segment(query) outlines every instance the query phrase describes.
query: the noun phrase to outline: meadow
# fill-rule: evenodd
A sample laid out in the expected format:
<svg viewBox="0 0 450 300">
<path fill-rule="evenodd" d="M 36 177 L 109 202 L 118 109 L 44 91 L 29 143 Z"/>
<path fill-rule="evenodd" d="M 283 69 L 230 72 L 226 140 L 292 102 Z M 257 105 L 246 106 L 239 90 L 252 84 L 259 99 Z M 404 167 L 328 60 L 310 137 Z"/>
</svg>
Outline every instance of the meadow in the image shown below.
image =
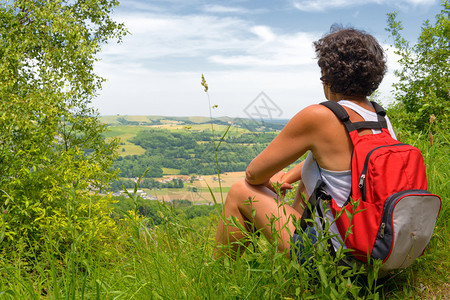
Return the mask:
<svg viewBox="0 0 450 300">
<path fill-rule="evenodd" d="M 177 212 L 170 204 L 160 202 L 158 215 L 163 221 L 160 225 L 153 225 L 153 219 L 139 216 L 138 207 L 126 213 L 126 217 L 114 223 L 116 230 L 100 243 L 83 239 L 86 232 L 74 230 L 75 239 L 66 253 L 55 252 L 57 240 L 50 237 L 43 251 L 34 254 L 34 258 L 24 263 L 23 256 L 27 253 L 13 253 L 11 261 L 0 261 L 0 299 L 206 299 L 379 299 L 403 299 L 407 298 L 448 299 L 450 295 L 449 280 L 449 228 L 448 224 L 449 208 L 449 173 L 448 134 L 435 134 L 433 144 L 425 137 L 404 134 L 401 141 L 413 144 L 422 150 L 427 166 L 429 190 L 441 196 L 443 204 L 433 237 L 424 254 L 409 268 L 394 272 L 382 279 L 377 278 L 377 262 L 365 272 L 338 267 L 335 260 L 317 246 L 307 245 L 316 269 L 293 260 L 288 260 L 263 238 L 259 238 L 257 233 L 249 234 L 247 251 L 235 261 L 212 259 L 215 230 L 220 216 L 221 198 L 217 187 L 213 187 L 216 208 L 209 216 L 191 219 Z M 199 186 L 201 192 L 208 193 L 207 186 Z M 131 193 L 132 199 L 137 200 L 139 196 Z M 67 226 L 77 226 L 75 222 Z"/>
<path fill-rule="evenodd" d="M 215 199 L 219 201 L 228 191 L 233 183 L 244 177 L 244 172 L 230 172 L 221 175 L 221 186 L 219 186 L 216 175 L 206 175 L 200 176 L 200 180 L 196 180 L 192 183 L 185 183 L 185 187 L 181 189 L 162 189 L 158 190 L 152 189 L 143 189 L 147 192 L 156 197 L 161 201 L 168 201 L 176 199 L 185 199 L 197 204 L 213 204 Z"/>
<path fill-rule="evenodd" d="M 393 87 L 393 104 L 388 113 L 401 141 L 420 147 L 425 159 L 430 192 L 441 195 L 442 206 L 431 241 L 420 258 L 405 270 L 396 270 L 379 279 L 379 260 L 360 268 L 337 264 L 349 250 L 339 250 L 335 259 L 323 248 L 330 236 L 321 233 L 314 245 L 304 236 L 303 263 L 277 251 L 277 235 L 270 244 L 258 231 L 248 233 L 241 249 L 246 249 L 237 259 L 213 259 L 215 233 L 227 187 L 197 186 L 197 190 L 211 195 L 214 206 L 193 206 L 180 210 L 183 200 L 170 202 L 152 201 L 157 207 L 155 215 L 147 217 L 137 182 L 120 203 L 109 193 L 104 193 L 117 177 L 117 165 L 123 168 L 121 177 L 148 180 L 170 173 L 212 175 L 219 169 L 223 172 L 241 171 L 271 137 L 267 132 L 274 133 L 283 127 L 283 123 L 261 124 L 241 119 L 219 118 L 166 118 L 155 116 L 111 116 L 103 125 L 91 105 L 105 80 L 93 71 L 103 44 L 114 40 L 120 43 L 128 32 L 126 25 L 115 21 L 111 16 L 119 1 L 39 1 L 15 0 L 0 4 L 0 38 L 2 59 L 0 65 L 0 200 L 0 299 L 309 299 L 449 299 L 449 164 L 449 49 L 448 36 L 450 4 L 448 0 L 441 0 L 442 9 L 433 22 L 424 21 L 417 43 L 411 45 L 402 35 L 403 26 L 396 13 L 387 14 L 387 27 L 400 68 L 395 73 L 399 80 Z M 207 93 L 208 85 L 203 75 L 201 84 Z M 129 206 L 118 213 L 116 208 L 125 203 Z M 213 107 L 207 94 L 210 111 Z M 201 132 L 214 127 L 211 133 Z M 231 218 L 233 225 L 242 226 Z M 120 145 L 116 136 L 123 138 Z"/>
</svg>

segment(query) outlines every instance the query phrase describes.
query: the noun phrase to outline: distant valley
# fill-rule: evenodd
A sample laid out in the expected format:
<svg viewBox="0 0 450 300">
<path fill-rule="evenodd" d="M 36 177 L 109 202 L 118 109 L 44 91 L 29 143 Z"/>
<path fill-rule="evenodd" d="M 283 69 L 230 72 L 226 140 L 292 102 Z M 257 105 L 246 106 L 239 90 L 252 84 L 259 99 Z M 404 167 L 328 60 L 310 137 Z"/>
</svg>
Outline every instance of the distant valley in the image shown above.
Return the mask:
<svg viewBox="0 0 450 300">
<path fill-rule="evenodd" d="M 189 201 L 212 202 L 211 194 L 207 186 L 212 187 L 214 195 L 221 198 L 217 175 L 218 167 L 223 177 L 221 181 L 222 192 L 226 192 L 233 182 L 243 176 L 242 172 L 254 157 L 264 149 L 289 120 L 271 120 L 257 121 L 249 119 L 235 119 L 227 117 L 215 118 L 213 122 L 214 134 L 211 129 L 211 120 L 206 117 L 118 116 L 101 116 L 99 120 L 108 126 L 108 131 L 105 137 L 110 140 L 117 138 L 119 143 L 118 152 L 118 158 L 115 165 L 120 171 L 118 180 L 112 183 L 111 188 L 113 192 L 118 193 L 124 188 L 133 188 L 137 177 L 145 174 L 140 183 L 144 195 L 150 199 L 169 200 L 189 199 Z"/>
</svg>

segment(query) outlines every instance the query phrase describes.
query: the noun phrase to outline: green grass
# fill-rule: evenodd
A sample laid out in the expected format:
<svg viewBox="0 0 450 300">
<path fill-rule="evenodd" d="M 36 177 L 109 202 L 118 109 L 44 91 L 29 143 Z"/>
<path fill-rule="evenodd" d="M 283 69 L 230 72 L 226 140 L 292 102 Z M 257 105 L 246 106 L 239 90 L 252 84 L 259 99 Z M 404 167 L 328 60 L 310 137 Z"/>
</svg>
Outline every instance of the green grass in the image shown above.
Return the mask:
<svg viewBox="0 0 450 300">
<path fill-rule="evenodd" d="M 199 192 L 207 192 L 211 191 L 216 192 L 220 192 L 222 190 L 223 193 L 227 193 L 230 189 L 230 187 L 221 187 L 223 188 L 217 187 L 211 187 L 210 189 L 206 187 L 198 187 L 197 190 Z"/>
<path fill-rule="evenodd" d="M 194 124 L 190 125 L 178 124 L 179 121 L 165 120 L 164 124 L 151 126 L 147 125 L 121 125 L 115 120 L 121 116 L 109 116 L 105 117 L 101 117 L 102 121 L 113 125 L 108 127 L 108 131 L 104 134 L 107 140 L 113 138 L 118 138 L 121 144 L 118 149 L 118 153 L 120 156 L 135 155 L 141 155 L 145 153 L 145 149 L 130 142 L 131 139 L 137 135 L 140 131 L 151 128 L 159 128 L 171 131 L 175 131 L 182 130 L 186 131 L 190 130 L 195 131 L 209 131 L 211 128 L 210 124 Z M 233 127 L 228 131 L 228 136 L 237 136 L 249 130 Z M 139 121 L 143 122 L 145 118 L 150 119 L 153 117 L 145 116 L 128 116 L 126 120 L 133 121 Z M 215 130 L 218 132 L 226 132 L 227 126 L 223 125 L 214 125 Z M 167 168 L 167 173 L 165 170 L 163 175 L 177 175 L 175 169 L 172 170 Z"/>
<path fill-rule="evenodd" d="M 162 168 L 164 176 L 165 175 L 176 175 L 180 174 L 180 169 L 166 168 Z"/>
<path fill-rule="evenodd" d="M 141 155 L 145 153 L 145 149 L 137 145 L 133 145 L 135 144 L 125 142 L 125 145 L 120 145 L 118 152 L 118 153 L 121 156 L 134 155 Z"/>
<path fill-rule="evenodd" d="M 26 253 L 22 250 L 1 255 L 8 258 L 0 260 L 0 299 L 229 299 L 296 299 L 300 298 L 327 299 L 334 291 L 336 299 L 448 299 L 450 294 L 449 287 L 450 262 L 449 255 L 449 170 L 448 135 L 436 135 L 434 146 L 429 146 L 427 139 L 413 137 L 403 137 L 402 142 L 413 143 L 423 151 L 428 173 L 429 190 L 441 196 L 443 204 L 434 234 L 424 254 L 408 269 L 391 274 L 384 283 L 373 280 L 351 281 L 347 275 L 336 272 L 332 259 L 325 254 L 320 255 L 320 247 L 313 248 L 319 273 L 286 258 L 264 239 L 249 234 L 250 243 L 245 254 L 235 261 L 213 261 L 212 255 L 216 225 L 219 218 L 217 213 L 206 217 L 189 220 L 173 211 L 170 206 L 162 205 L 159 214 L 167 222 L 153 227 L 151 219 L 144 219 L 132 214 L 117 223 L 117 231 L 102 243 L 89 243 L 79 244 L 76 238 L 67 253 L 54 253 L 53 248 L 59 241 L 48 238 L 44 253 Z M 83 236 L 83 232 L 75 230 L 76 235 Z M 18 243 L 27 243 L 18 239 Z"/>
<path fill-rule="evenodd" d="M 158 120 L 164 117 L 150 116 L 140 116 L 132 115 L 134 116 L 122 115 L 115 115 L 113 116 L 103 116 L 99 117 L 100 121 L 103 123 L 111 125 L 121 125 L 121 123 L 118 119 L 124 119 L 127 121 L 132 121 L 146 123 L 152 123 L 153 120 Z"/>
<path fill-rule="evenodd" d="M 145 149 L 128 141 L 137 135 L 136 134 L 144 128 L 146 128 L 142 126 L 108 126 L 108 131 L 105 135 L 106 139 L 114 138 L 118 138 L 121 144 L 118 149 L 118 153 L 120 156 L 133 155 L 141 155 L 145 153 Z"/>
<path fill-rule="evenodd" d="M 108 127 L 108 131 L 105 133 L 105 137 L 108 138 L 116 137 L 121 139 L 121 141 L 127 141 L 135 136 L 136 136 L 137 133 L 146 128 L 146 126 L 136 126 L 138 125 L 130 126 L 120 125 L 118 126 L 112 126 Z"/>
</svg>

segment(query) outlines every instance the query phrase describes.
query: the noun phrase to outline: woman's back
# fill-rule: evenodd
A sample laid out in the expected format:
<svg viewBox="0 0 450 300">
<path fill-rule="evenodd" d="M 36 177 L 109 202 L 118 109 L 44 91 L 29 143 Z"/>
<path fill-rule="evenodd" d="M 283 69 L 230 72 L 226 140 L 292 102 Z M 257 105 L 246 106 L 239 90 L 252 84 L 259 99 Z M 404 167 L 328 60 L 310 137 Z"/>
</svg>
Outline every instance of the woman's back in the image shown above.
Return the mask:
<svg viewBox="0 0 450 300">
<path fill-rule="evenodd" d="M 296 230 L 292 220 L 301 218 L 302 208 L 302 162 L 286 173 L 281 171 L 308 151 L 312 152 L 320 167 L 331 172 L 345 172 L 351 169 L 352 144 L 344 126 L 329 109 L 321 105 L 311 105 L 297 113 L 270 144 L 247 167 L 245 179 L 234 184 L 228 193 L 223 212 L 224 218 L 219 224 L 216 239 L 218 245 L 228 244 L 233 254 L 241 247 L 238 242 L 247 236 L 240 230 L 251 225 L 261 230 L 269 240 L 273 240 L 275 231 L 278 238 L 280 252 L 291 248 L 292 233 Z M 314 43 L 318 59 L 325 97 L 329 100 L 336 102 L 345 99 L 369 111 L 374 112 L 372 105 L 366 98 L 378 88 L 386 70 L 385 57 L 382 48 L 372 36 L 362 31 L 352 29 L 332 28 L 331 32 Z M 283 205 L 273 199 L 281 197 L 275 193 L 274 183 L 282 192 L 292 188 L 291 182 L 300 182 L 293 206 Z M 363 121 L 362 117 L 350 109 L 347 109 L 351 122 Z M 233 217 L 243 225 L 241 229 L 225 221 Z M 360 134 L 370 134 L 371 130 L 362 130 Z M 218 249 L 217 255 L 228 251 Z M 276 220 L 273 224 L 269 224 L 271 220 Z"/>
</svg>

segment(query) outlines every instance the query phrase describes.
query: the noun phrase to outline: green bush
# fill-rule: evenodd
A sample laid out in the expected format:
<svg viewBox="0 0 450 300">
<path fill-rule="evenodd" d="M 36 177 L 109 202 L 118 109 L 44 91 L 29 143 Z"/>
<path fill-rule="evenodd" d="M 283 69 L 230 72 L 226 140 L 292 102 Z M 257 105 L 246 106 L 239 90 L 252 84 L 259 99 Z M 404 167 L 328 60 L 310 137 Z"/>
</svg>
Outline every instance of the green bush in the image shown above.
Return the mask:
<svg viewBox="0 0 450 300">
<path fill-rule="evenodd" d="M 449 39 L 450 23 L 449 19 L 450 5 L 448 0 L 441 0 L 442 11 L 436 15 L 435 24 L 431 24 L 429 20 L 424 22 L 418 41 L 412 46 L 401 36 L 402 26 L 401 22 L 397 20 L 397 13 L 388 14 L 388 29 L 394 41 L 394 53 L 400 56 L 399 62 L 402 68 L 394 72 L 399 79 L 398 83 L 394 84 L 396 101 L 393 108 L 397 113 L 393 119 L 396 125 L 416 131 L 425 131 L 428 127 L 430 116 L 434 121 L 434 126 L 444 131 L 449 132 L 450 96 L 450 43 Z"/>
<path fill-rule="evenodd" d="M 0 114 L 0 207 L 3 213 L 0 222 L 1 234 L 0 239 L 2 260 L 16 255 L 18 248 L 25 253 L 24 258 L 31 259 L 44 251 L 47 243 L 51 239 L 55 251 L 63 255 L 75 241 L 80 244 L 90 239 L 101 243 L 114 229 L 108 215 L 108 199 L 91 197 L 100 189 L 104 188 L 115 175 L 115 171 L 111 168 L 115 159 L 116 141 L 107 144 L 102 136 L 105 128 L 96 117 L 97 113 L 90 106 L 91 99 L 96 95 L 103 79 L 94 74 L 93 69 L 100 46 L 112 37 L 121 37 L 125 32 L 122 25 L 113 21 L 109 14 L 118 1 L 57 1 L 19 0 L 0 4 Z"/>
</svg>

